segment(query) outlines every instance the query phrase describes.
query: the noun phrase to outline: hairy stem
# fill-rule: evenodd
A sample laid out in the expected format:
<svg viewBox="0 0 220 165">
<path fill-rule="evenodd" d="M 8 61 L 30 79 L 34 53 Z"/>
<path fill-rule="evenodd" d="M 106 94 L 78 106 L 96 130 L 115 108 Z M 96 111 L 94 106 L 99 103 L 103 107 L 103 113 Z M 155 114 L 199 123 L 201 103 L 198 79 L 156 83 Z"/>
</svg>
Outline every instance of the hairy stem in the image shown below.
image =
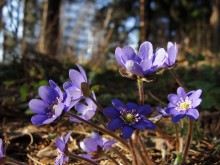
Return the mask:
<svg viewBox="0 0 220 165">
<path fill-rule="evenodd" d="M 136 155 L 134 146 L 133 141 L 132 139 L 129 139 L 130 149 L 131 149 L 133 162 L 132 165 L 138 165 L 137 156 Z"/>
<path fill-rule="evenodd" d="M 147 164 L 150 165 L 152 165 L 152 162 L 148 153 L 146 149 L 146 146 L 145 146 L 143 141 L 141 137 L 139 137 L 139 139 L 140 143 L 145 155 Z"/>
<path fill-rule="evenodd" d="M 113 162 L 114 162 L 115 165 L 121 165 L 115 160 L 117 159 L 115 159 L 109 155 L 104 153 L 103 155 L 107 158 L 111 160 Z"/>
<path fill-rule="evenodd" d="M 179 150 L 182 151 L 183 151 L 183 143 L 184 129 L 184 125 L 183 120 L 180 120 L 180 139 L 179 137 L 180 146 Z"/>
<path fill-rule="evenodd" d="M 144 94 L 143 81 L 140 79 L 137 80 L 139 95 L 139 101 L 140 105 L 144 105 Z"/>
<path fill-rule="evenodd" d="M 174 125 L 176 136 L 176 151 L 181 151 L 178 149 L 180 149 L 179 145 L 180 147 L 179 139 L 178 128 L 176 123 L 174 123 Z"/>
<path fill-rule="evenodd" d="M 142 162 L 144 165 L 148 165 L 148 161 L 146 161 L 146 159 L 143 154 L 141 150 L 139 149 L 137 149 L 138 145 L 137 147 L 136 145 L 136 151 L 138 151 L 138 154 L 141 158 Z"/>
<path fill-rule="evenodd" d="M 93 128 L 99 131 L 107 134 L 114 138 L 120 142 L 128 149 L 130 149 L 129 146 L 124 140 L 113 133 L 109 131 L 106 129 L 104 129 L 100 127 L 99 126 L 92 123 L 88 121 L 83 119 L 76 115 L 70 112 L 66 112 L 66 113 L 75 118 L 79 120 L 85 124 L 92 127 Z"/>
<path fill-rule="evenodd" d="M 193 128 L 193 123 L 194 125 L 193 120 L 189 119 L 189 123 L 188 134 L 185 148 L 183 154 L 183 163 L 185 163 L 186 157 L 188 153 L 189 148 L 191 140 Z"/>
<path fill-rule="evenodd" d="M 119 152 L 116 148 L 112 147 L 111 150 L 113 150 L 122 160 L 124 165 L 129 165 L 129 163 L 124 155 Z"/>
<path fill-rule="evenodd" d="M 137 79 L 138 90 L 139 96 L 139 103 L 140 105 L 144 105 L 144 94 L 143 81 L 141 79 Z M 135 131 L 134 141 L 136 144 L 137 146 L 138 140 L 138 139 L 140 131 L 138 130 Z"/>
<path fill-rule="evenodd" d="M 156 96 L 152 93 L 150 91 L 146 92 L 148 93 L 150 97 L 151 97 L 156 101 L 158 101 L 161 105 L 166 106 L 167 104 Z"/>
<path fill-rule="evenodd" d="M 178 75 L 174 69 L 170 69 L 170 71 L 172 75 L 176 81 L 179 85 L 181 87 L 185 89 L 186 91 L 186 88 L 184 84 L 181 79 L 180 79 Z"/>
</svg>

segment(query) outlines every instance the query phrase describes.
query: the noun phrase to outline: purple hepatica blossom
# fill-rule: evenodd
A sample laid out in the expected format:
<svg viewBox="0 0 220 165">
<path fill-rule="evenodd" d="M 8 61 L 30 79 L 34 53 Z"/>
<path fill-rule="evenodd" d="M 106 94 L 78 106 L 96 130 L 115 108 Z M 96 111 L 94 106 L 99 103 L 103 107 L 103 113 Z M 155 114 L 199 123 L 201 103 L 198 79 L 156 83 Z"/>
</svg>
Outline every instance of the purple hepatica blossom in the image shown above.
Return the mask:
<svg viewBox="0 0 220 165">
<path fill-rule="evenodd" d="M 63 137 L 59 138 L 56 139 L 57 152 L 57 156 L 56 160 L 55 165 L 62 165 L 63 163 L 68 161 L 68 157 L 66 156 L 67 154 L 66 152 L 68 151 L 67 142 L 71 134 L 71 132 L 70 132 L 65 136 L 64 140 Z"/>
<path fill-rule="evenodd" d="M 63 93 L 56 83 L 55 83 L 51 80 L 50 79 L 49 83 L 51 87 L 47 86 L 42 86 L 38 89 L 39 97 L 40 95 L 41 99 L 32 99 L 29 103 L 29 108 L 34 112 L 37 114 L 31 118 L 31 120 L 33 124 L 39 126 L 37 125 L 47 124 L 52 122 L 56 119 L 61 115 L 63 111 L 68 109 L 69 101 L 67 100 L 69 100 L 66 94 L 63 94 Z"/>
<path fill-rule="evenodd" d="M 172 121 L 175 122 L 177 122 L 186 115 L 187 116 L 191 119 L 194 120 L 198 119 L 199 115 L 199 113 L 197 109 L 196 108 L 201 102 L 200 96 L 202 92 L 201 88 L 195 91 L 191 91 L 187 93 L 185 91 L 182 87 L 179 87 L 177 90 L 177 96 L 176 94 L 172 94 L 168 95 L 168 100 L 171 102 L 168 104 L 168 108 L 166 110 L 167 113 L 173 115 Z"/>
<path fill-rule="evenodd" d="M 162 117 L 169 117 L 171 115 L 166 112 L 166 110 L 168 108 L 165 108 L 157 107 L 158 112 L 159 112 Z"/>
<path fill-rule="evenodd" d="M 171 67 L 175 65 L 176 59 L 178 52 L 178 47 L 176 43 L 168 42 L 167 47 L 167 54 L 168 56 L 165 62 L 164 63 L 163 67 L 165 68 L 167 67 Z"/>
<path fill-rule="evenodd" d="M 91 138 L 86 138 L 81 142 L 80 143 L 80 147 L 88 154 L 80 154 L 80 156 L 84 156 L 82 157 L 92 160 L 96 160 L 101 156 L 104 151 L 108 149 L 115 143 L 117 143 L 113 140 L 109 140 L 105 138 L 101 138 L 101 137 L 98 133 L 94 132 L 92 132 L 92 134 Z"/>
<path fill-rule="evenodd" d="M 139 106 L 137 104 L 129 102 L 124 106 L 124 104 L 119 100 L 115 99 L 111 101 L 114 107 L 108 107 L 104 109 L 104 114 L 113 120 L 109 122 L 108 125 L 108 129 L 114 131 L 118 129 L 122 128 L 122 137 L 125 139 L 129 139 L 135 129 L 143 130 L 144 129 L 155 129 L 155 126 L 153 122 L 149 120 L 146 119 L 146 116 L 150 114 L 152 110 L 150 106 L 147 105 Z"/>
<path fill-rule="evenodd" d="M 81 103 L 77 103 L 75 106 L 76 111 L 80 113 L 81 115 L 78 116 L 81 117 L 83 119 L 88 121 L 89 120 L 95 115 L 97 109 L 97 105 L 89 98 L 85 98 L 85 103 L 86 101 L 87 105 Z M 70 117 L 70 121 L 71 119 L 72 121 L 80 123 L 82 121 L 79 121 L 79 120 L 72 117 Z M 96 96 L 95 96 L 94 92 L 92 92 L 94 100 L 96 100 Z"/>
<path fill-rule="evenodd" d="M 140 76 L 145 76 L 149 75 L 154 72 L 158 70 L 164 63 L 167 57 L 166 58 L 167 54 L 166 51 L 162 48 L 157 49 L 155 54 L 153 54 L 153 47 L 151 43 L 147 41 L 147 42 L 142 43 L 139 49 L 138 55 L 137 56 L 134 50 L 134 49 L 129 46 L 126 46 L 122 48 L 118 47 L 116 48 L 115 53 L 116 58 L 119 64 L 125 69 L 129 72 L 135 75 Z"/>
<path fill-rule="evenodd" d="M 165 117 L 170 117 L 171 115 L 166 113 L 165 109 L 166 111 L 166 108 L 157 107 L 157 111 L 160 113 L 158 115 L 152 118 L 149 119 L 155 123 L 159 121 L 162 117 L 167 118 Z"/>
<path fill-rule="evenodd" d="M 2 160 L 5 156 L 5 151 L 3 141 L 0 137 L 0 164 Z"/>
<path fill-rule="evenodd" d="M 65 82 L 63 85 L 63 87 L 67 94 L 71 96 L 71 102 L 70 107 L 72 107 L 77 103 L 83 98 L 83 94 L 81 88 L 81 84 L 83 83 L 87 83 L 87 78 L 84 70 L 81 66 L 77 64 L 79 71 L 72 69 L 69 70 L 69 76 L 71 81 Z"/>
</svg>

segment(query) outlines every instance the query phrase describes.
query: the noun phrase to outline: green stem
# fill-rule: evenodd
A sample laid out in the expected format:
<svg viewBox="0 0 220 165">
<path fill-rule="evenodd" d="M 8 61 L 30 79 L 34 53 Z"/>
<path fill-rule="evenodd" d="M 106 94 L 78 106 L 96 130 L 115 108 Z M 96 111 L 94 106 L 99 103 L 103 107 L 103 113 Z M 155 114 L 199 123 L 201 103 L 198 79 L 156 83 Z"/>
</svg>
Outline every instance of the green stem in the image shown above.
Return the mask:
<svg viewBox="0 0 220 165">
<path fill-rule="evenodd" d="M 135 151 L 135 150 L 132 139 L 129 139 L 130 149 L 131 149 L 133 161 L 132 165 L 138 165 L 137 157 Z"/>
<path fill-rule="evenodd" d="M 71 153 L 69 156 L 76 159 L 85 161 L 86 162 L 92 165 L 98 165 L 98 163 L 92 161 L 81 156 L 74 154 Z"/>
<path fill-rule="evenodd" d="M 99 131 L 107 134 L 114 138 L 120 142 L 128 149 L 130 149 L 129 146 L 124 140 L 113 133 L 109 131 L 106 129 L 104 129 L 100 127 L 99 126 L 92 123 L 88 121 L 83 119 L 76 115 L 70 112 L 66 112 L 66 113 L 75 118 L 79 120 L 85 124 L 94 128 L 97 130 L 99 130 Z"/>
<path fill-rule="evenodd" d="M 179 145 L 180 147 L 179 138 L 179 137 L 177 125 L 175 122 L 174 125 L 176 136 L 176 151 L 181 151 L 178 149 L 180 149 Z"/>
<path fill-rule="evenodd" d="M 194 125 L 193 120 L 189 119 L 189 123 L 188 134 L 185 148 L 183 154 L 183 158 L 182 162 L 185 163 L 185 162 L 188 152 L 191 140 L 193 128 L 193 123 Z"/>
</svg>

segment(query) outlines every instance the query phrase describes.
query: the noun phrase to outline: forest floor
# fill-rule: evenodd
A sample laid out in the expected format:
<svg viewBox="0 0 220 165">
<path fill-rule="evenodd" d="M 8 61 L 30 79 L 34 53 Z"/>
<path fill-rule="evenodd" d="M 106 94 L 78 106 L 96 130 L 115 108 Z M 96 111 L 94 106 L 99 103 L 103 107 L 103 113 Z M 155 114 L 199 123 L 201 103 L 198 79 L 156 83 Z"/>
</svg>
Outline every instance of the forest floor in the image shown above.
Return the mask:
<svg viewBox="0 0 220 165">
<path fill-rule="evenodd" d="M 76 124 L 63 119 L 49 125 L 45 125 L 37 127 L 30 122 L 30 116 L 25 116 L 21 114 L 15 114 L 9 113 L 3 116 L 1 113 L 1 135 L 7 143 L 7 156 L 26 163 L 30 165 L 41 165 L 54 164 L 57 152 L 55 144 L 55 139 L 65 134 L 71 130 L 72 134 L 68 144 L 69 150 L 77 154 L 82 153 L 80 150 L 79 144 L 84 138 L 89 136 L 92 129 L 86 126 L 80 124 Z M 187 164 L 204 165 L 220 165 L 220 140 L 219 136 L 220 124 L 219 112 L 209 113 L 202 113 L 199 122 L 199 128 L 196 126 L 201 132 L 200 137 L 192 140 L 187 160 Z M 150 131 L 142 134 L 148 147 L 148 151 L 152 160 L 155 165 L 164 164 L 171 164 L 171 161 L 175 158 L 175 154 L 170 154 L 175 145 L 175 139 L 174 135 L 170 134 L 167 136 L 164 131 L 169 126 L 170 122 L 166 120 L 162 120 L 157 131 Z M 162 155 L 161 148 L 162 144 L 167 144 L 167 154 L 164 160 L 162 160 Z M 123 152 L 128 159 L 131 159 L 125 149 L 118 144 L 118 149 Z M 99 163 L 102 165 L 108 165 L 115 164 L 110 161 L 103 159 Z M 74 160 L 73 161 L 75 165 L 85 164 L 86 163 Z"/>
</svg>

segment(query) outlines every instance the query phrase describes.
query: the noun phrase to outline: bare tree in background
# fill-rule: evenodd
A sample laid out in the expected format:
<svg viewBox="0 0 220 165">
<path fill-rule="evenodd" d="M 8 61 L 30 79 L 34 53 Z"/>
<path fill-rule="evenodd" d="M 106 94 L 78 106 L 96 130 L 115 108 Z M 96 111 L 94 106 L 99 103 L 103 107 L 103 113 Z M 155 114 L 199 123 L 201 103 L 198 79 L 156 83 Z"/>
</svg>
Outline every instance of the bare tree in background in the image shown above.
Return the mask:
<svg viewBox="0 0 220 165">
<path fill-rule="evenodd" d="M 59 44 L 59 16 L 60 10 L 61 0 L 45 0 L 44 5 L 42 23 L 43 24 L 42 26 L 41 35 L 39 43 L 39 51 L 44 54 L 46 54 L 50 56 L 56 56 Z"/>
<path fill-rule="evenodd" d="M 210 19 L 210 23 L 212 27 L 212 41 L 213 39 L 212 49 L 213 53 L 217 54 L 216 53 L 218 52 L 219 48 L 219 42 L 220 44 L 219 36 L 220 38 L 219 34 L 219 30 L 220 26 L 219 24 L 220 10 L 219 12 L 220 4 L 220 0 L 215 0 L 214 3 L 211 16 Z"/>
</svg>

